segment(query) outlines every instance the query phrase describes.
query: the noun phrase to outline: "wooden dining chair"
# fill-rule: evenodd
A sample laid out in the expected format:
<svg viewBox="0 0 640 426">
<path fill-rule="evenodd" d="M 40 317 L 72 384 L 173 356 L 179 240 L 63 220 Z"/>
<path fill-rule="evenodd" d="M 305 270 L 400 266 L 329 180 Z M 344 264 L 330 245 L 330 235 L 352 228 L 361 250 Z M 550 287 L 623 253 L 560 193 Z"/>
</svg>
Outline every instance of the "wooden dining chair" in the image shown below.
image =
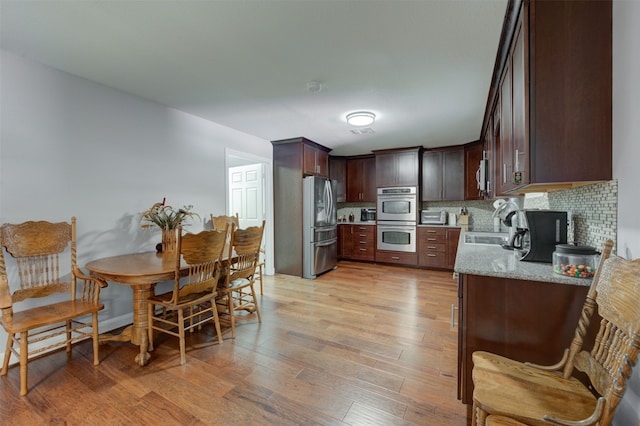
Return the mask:
<svg viewBox="0 0 640 426">
<path fill-rule="evenodd" d="M 244 311 L 257 314 L 258 320 L 261 324 L 261 316 L 254 287 L 255 278 L 260 254 L 260 249 L 264 231 L 265 221 L 263 220 L 261 226 L 249 227 L 245 229 L 236 228 L 232 229 L 231 243 L 229 247 L 228 259 L 234 259 L 226 270 L 226 275 L 219 288 L 220 296 L 217 300 L 220 307 L 224 309 L 229 318 L 232 332 L 232 338 L 236 338 L 235 325 L 235 312 Z"/>
<path fill-rule="evenodd" d="M 212 228 L 218 230 L 224 229 L 229 223 L 229 225 L 233 224 L 237 229 L 239 226 L 239 214 L 237 213 L 233 216 L 221 215 L 217 216 L 211 215 Z"/>
<path fill-rule="evenodd" d="M 19 357 L 20 373 L 20 396 L 28 394 L 28 362 L 32 356 L 64 347 L 71 355 L 72 343 L 89 338 L 93 339 L 93 365 L 99 365 L 99 346 L 98 313 L 105 306 L 99 302 L 100 289 L 107 286 L 106 282 L 97 278 L 86 276 L 76 265 L 76 218 L 72 217 L 70 222 L 53 223 L 44 221 L 31 221 L 18 224 L 5 224 L 0 229 L 0 307 L 2 311 L 1 324 L 8 334 L 4 359 L 0 375 L 7 375 L 11 353 Z M 2 247 L 15 259 L 15 273 L 8 274 Z M 16 284 L 12 290 L 9 284 L 9 277 L 15 278 Z M 68 258 L 69 268 L 64 266 Z M 60 293 L 66 295 L 61 301 Z"/>
<path fill-rule="evenodd" d="M 223 215 L 217 216 L 211 215 L 211 218 L 213 229 L 217 229 L 224 226 L 226 224 L 233 224 L 237 228 L 239 228 L 239 215 L 237 212 L 234 216 L 229 216 Z M 260 249 L 260 257 L 256 266 L 257 270 L 260 287 L 260 294 L 263 295 L 263 274 L 265 265 L 264 256 L 264 249 Z"/>
<path fill-rule="evenodd" d="M 473 425 L 504 424 L 504 418 L 530 425 L 562 424 L 567 425 L 609 425 L 623 395 L 640 351 L 640 259 L 629 261 L 610 254 L 613 243 L 608 241 L 603 252 L 601 261 L 587 295 L 573 340 L 559 363 L 551 366 L 541 366 L 520 362 L 486 352 L 473 352 Z M 582 349 L 592 319 L 599 319 L 591 326 L 598 326 L 598 331 L 595 340 L 589 351 Z"/>
<path fill-rule="evenodd" d="M 182 235 L 182 229 L 178 227 L 178 237 L 175 264 L 174 285 L 171 291 L 161 294 L 154 294 L 148 298 L 148 321 L 149 351 L 153 350 L 155 332 L 165 333 L 179 338 L 181 364 L 186 364 L 186 346 L 185 331 L 193 331 L 211 320 L 214 324 L 219 343 L 223 342 L 215 299 L 217 295 L 217 285 L 222 273 L 223 257 L 229 229 L 228 225 L 222 230 L 206 230 L 196 234 L 188 234 Z M 188 266 L 186 274 L 182 262 Z"/>
</svg>

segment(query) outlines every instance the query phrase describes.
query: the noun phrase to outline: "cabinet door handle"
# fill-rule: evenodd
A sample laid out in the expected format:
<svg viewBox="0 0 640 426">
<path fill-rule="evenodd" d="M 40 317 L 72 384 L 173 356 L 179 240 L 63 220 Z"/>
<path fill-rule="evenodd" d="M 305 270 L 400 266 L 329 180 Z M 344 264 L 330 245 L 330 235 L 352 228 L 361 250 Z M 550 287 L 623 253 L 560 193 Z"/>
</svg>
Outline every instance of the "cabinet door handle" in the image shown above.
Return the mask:
<svg viewBox="0 0 640 426">
<path fill-rule="evenodd" d="M 437 257 L 437 255 L 435 254 L 428 253 L 427 256 L 430 257 Z"/>
<path fill-rule="evenodd" d="M 396 256 L 392 256 L 391 259 L 396 260 L 400 260 L 400 258 Z"/>
<path fill-rule="evenodd" d="M 427 233 L 435 233 L 438 231 L 434 230 L 427 230 Z"/>
<path fill-rule="evenodd" d="M 436 246 L 427 246 L 428 249 L 436 249 Z"/>
<path fill-rule="evenodd" d="M 503 183 L 505 183 L 506 185 L 507 179 L 506 177 L 507 173 L 507 167 L 506 163 L 503 163 Z"/>
<path fill-rule="evenodd" d="M 366 252 L 368 250 L 364 248 L 360 248 L 359 251 L 364 252 Z"/>
<path fill-rule="evenodd" d="M 428 241 L 437 241 L 437 239 L 435 238 L 427 238 Z"/>
<path fill-rule="evenodd" d="M 519 150 L 516 149 L 515 152 L 515 171 L 519 171 L 520 170 L 519 165 Z"/>
<path fill-rule="evenodd" d="M 452 329 L 456 327 L 458 325 L 455 321 L 455 311 L 459 308 L 452 304 L 451 307 L 451 327 Z"/>
</svg>

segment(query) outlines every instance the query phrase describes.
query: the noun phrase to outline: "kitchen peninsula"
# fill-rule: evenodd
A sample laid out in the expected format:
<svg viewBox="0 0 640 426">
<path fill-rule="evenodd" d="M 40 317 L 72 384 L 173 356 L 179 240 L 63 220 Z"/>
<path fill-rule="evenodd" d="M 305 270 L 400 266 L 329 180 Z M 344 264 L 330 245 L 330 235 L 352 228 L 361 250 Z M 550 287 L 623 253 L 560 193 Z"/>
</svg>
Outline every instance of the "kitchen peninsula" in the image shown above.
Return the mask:
<svg viewBox="0 0 640 426">
<path fill-rule="evenodd" d="M 493 352 L 513 359 L 551 366 L 560 360 L 573 335 L 591 279 L 572 278 L 554 273 L 551 264 L 519 261 L 513 251 L 505 250 L 500 245 L 466 244 L 464 230 L 460 237 L 454 270 L 458 275 L 458 397 L 464 404 L 471 404 L 473 388 L 472 375 L 472 352 L 480 350 Z"/>
</svg>

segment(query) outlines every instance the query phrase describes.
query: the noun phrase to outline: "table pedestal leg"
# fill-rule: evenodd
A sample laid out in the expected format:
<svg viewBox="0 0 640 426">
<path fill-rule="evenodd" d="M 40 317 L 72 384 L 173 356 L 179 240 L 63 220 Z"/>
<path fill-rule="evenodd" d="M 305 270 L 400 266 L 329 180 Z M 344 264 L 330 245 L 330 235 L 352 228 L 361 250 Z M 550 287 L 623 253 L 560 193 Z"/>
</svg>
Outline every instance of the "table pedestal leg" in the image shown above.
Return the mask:
<svg viewBox="0 0 640 426">
<path fill-rule="evenodd" d="M 131 337 L 131 342 L 136 345 L 140 346 L 140 353 L 135 357 L 135 361 L 138 365 L 142 366 L 146 365 L 150 358 L 148 350 L 148 324 L 147 309 L 148 305 L 147 300 L 151 293 L 152 286 L 147 285 L 132 286 L 133 294 L 133 323 Z"/>
</svg>

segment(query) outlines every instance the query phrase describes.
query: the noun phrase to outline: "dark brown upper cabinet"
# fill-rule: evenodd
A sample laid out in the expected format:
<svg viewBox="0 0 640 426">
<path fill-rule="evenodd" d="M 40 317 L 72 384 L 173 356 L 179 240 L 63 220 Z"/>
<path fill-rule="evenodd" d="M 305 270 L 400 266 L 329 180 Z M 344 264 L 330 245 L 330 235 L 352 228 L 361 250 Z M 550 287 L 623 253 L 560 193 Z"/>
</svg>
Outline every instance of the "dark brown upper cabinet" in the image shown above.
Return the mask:
<svg viewBox="0 0 640 426">
<path fill-rule="evenodd" d="M 422 201 L 460 200 L 464 200 L 464 148 L 460 146 L 429 150 L 423 153 L 422 164 Z"/>
<path fill-rule="evenodd" d="M 329 177 L 329 150 L 323 146 L 313 143 L 303 143 L 303 173 L 306 175 L 315 175 L 325 177 Z"/>
<path fill-rule="evenodd" d="M 336 181 L 336 202 L 346 202 L 346 190 L 347 178 L 346 173 L 347 157 L 335 156 L 329 156 L 329 178 Z"/>
<path fill-rule="evenodd" d="M 484 193 L 481 192 L 478 185 L 479 171 L 480 162 L 483 158 L 484 147 L 482 141 L 476 141 L 464 145 L 464 200 L 480 200 L 484 198 Z"/>
<path fill-rule="evenodd" d="M 376 191 L 376 179 L 377 171 L 375 158 L 371 155 L 363 156 L 349 157 L 346 163 L 346 202 L 375 202 L 377 194 Z"/>
<path fill-rule="evenodd" d="M 420 167 L 422 147 L 411 147 L 407 148 L 382 150 L 374 150 L 376 165 L 376 187 L 382 187 L 409 186 L 419 186 L 420 182 L 421 172 Z"/>
<path fill-rule="evenodd" d="M 593 1 L 575 1 L 509 0 L 482 129 L 482 140 L 494 150 L 489 155 L 494 175 L 492 181 L 495 195 L 502 195 L 567 188 L 612 179 L 612 4 L 611 0 Z"/>
</svg>

